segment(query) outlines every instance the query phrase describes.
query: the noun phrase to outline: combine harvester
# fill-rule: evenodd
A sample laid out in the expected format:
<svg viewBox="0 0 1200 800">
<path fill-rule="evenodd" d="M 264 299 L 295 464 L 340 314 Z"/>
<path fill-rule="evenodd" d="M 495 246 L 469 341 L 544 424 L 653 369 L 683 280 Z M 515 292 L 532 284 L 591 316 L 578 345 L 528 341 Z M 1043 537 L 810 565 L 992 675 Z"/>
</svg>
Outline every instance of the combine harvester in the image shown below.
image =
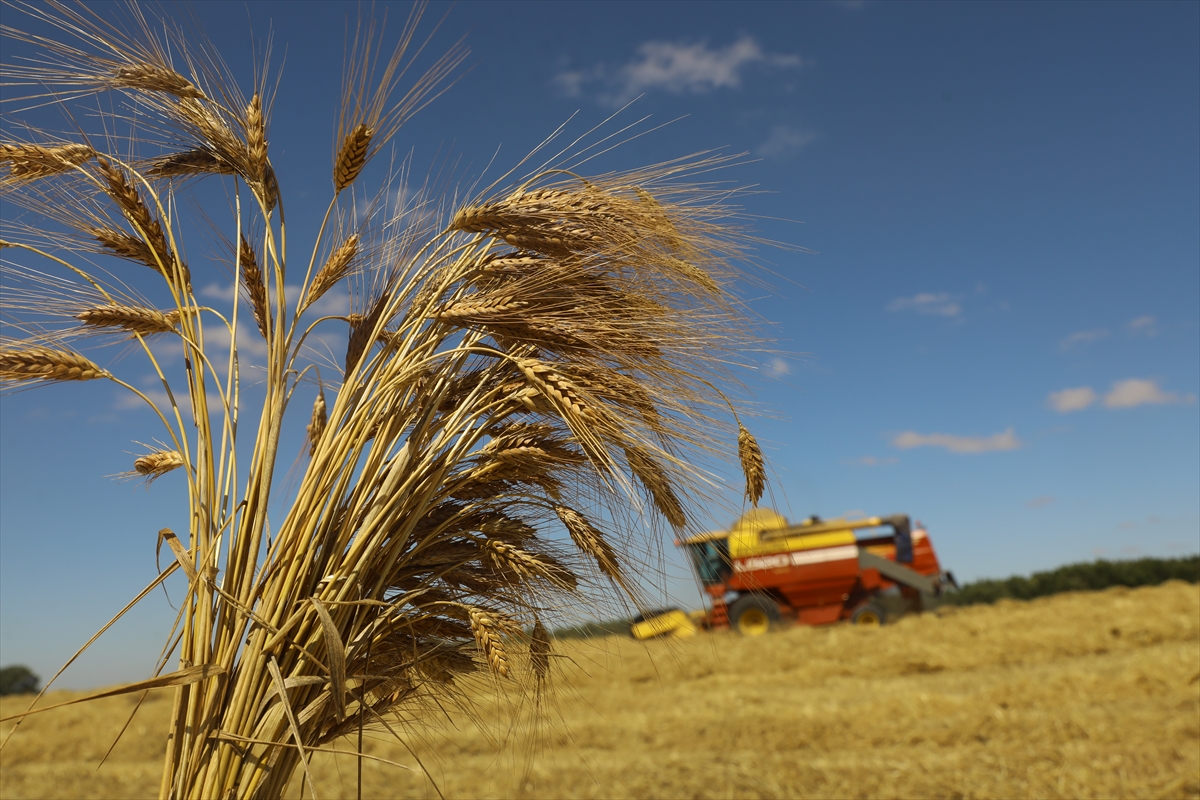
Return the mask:
<svg viewBox="0 0 1200 800">
<path fill-rule="evenodd" d="M 640 640 L 668 634 L 687 637 L 699 626 L 715 629 L 732 627 L 745 635 L 760 635 L 788 620 L 810 625 L 824 625 L 847 619 L 859 625 L 882 625 L 888 618 L 879 594 L 896 587 L 911 607 L 921 610 L 928 599 L 958 588 L 951 573 L 942 571 L 926 530 L 912 527 L 909 516 L 875 517 L 857 520 L 824 520 L 814 517 L 793 526 L 772 509 L 755 509 L 743 515 L 730 530 L 702 534 L 676 543 L 687 549 L 693 569 L 712 604 L 711 612 L 664 611 L 633 622 L 631 633 Z"/>
</svg>

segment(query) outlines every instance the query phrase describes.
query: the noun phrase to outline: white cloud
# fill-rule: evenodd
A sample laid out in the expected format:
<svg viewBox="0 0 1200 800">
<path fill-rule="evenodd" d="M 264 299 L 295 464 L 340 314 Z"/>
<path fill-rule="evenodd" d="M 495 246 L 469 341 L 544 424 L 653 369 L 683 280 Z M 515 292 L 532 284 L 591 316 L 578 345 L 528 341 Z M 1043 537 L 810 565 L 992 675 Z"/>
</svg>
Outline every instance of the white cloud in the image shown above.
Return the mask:
<svg viewBox="0 0 1200 800">
<path fill-rule="evenodd" d="M 940 447 L 957 454 L 975 454 L 996 451 L 1005 451 L 1019 449 L 1022 445 L 1015 435 L 1013 428 L 1009 428 L 1004 432 L 985 437 L 977 436 L 963 436 L 937 433 L 922 434 L 911 431 L 903 432 L 892 439 L 892 445 L 901 449 L 908 449 L 927 446 Z"/>
<path fill-rule="evenodd" d="M 419 186 L 413 186 L 402 176 L 391 176 L 386 191 L 373 197 L 355 198 L 354 217 L 359 229 L 368 219 L 374 219 L 386 229 L 423 223 L 429 219 L 434 210 Z"/>
<path fill-rule="evenodd" d="M 561 91 L 568 96 L 572 97 L 576 97 L 581 94 L 583 85 L 588 80 L 589 76 L 582 70 L 564 70 L 555 75 L 553 82 L 558 85 Z"/>
<path fill-rule="evenodd" d="M 957 317 L 962 314 L 962 308 L 955 298 L 947 293 L 919 293 L 911 297 L 896 298 L 887 305 L 889 311 L 913 310 L 921 314 Z"/>
<path fill-rule="evenodd" d="M 1109 408 L 1131 408 L 1148 404 L 1174 404 L 1195 402 L 1195 396 L 1190 394 L 1185 397 L 1175 393 L 1165 392 L 1159 387 L 1157 381 L 1144 379 L 1128 379 L 1114 383 L 1111 390 L 1104 398 L 1104 405 Z"/>
<path fill-rule="evenodd" d="M 327 316 L 348 316 L 352 311 L 350 294 L 342 288 L 336 288 L 321 296 L 305 313 L 306 320 L 311 315 L 316 317 Z"/>
<path fill-rule="evenodd" d="M 1029 508 L 1041 508 L 1051 505 L 1056 502 L 1056 498 L 1048 495 L 1043 495 L 1029 500 L 1025 505 Z"/>
<path fill-rule="evenodd" d="M 239 354 L 239 360 L 244 367 L 252 363 L 258 363 L 265 360 L 268 354 L 267 344 L 253 323 L 247 324 L 245 316 L 239 318 L 237 326 L 237 342 Z M 206 348 L 211 359 L 213 353 L 223 354 L 228 352 L 230 341 L 229 331 L 223 324 L 219 323 L 205 328 Z M 225 361 L 224 356 L 214 357 L 214 365 L 220 373 L 224 371 Z"/>
<path fill-rule="evenodd" d="M 321 316 L 345 316 L 351 312 L 351 300 L 344 281 L 320 297 L 305 313 L 305 320 Z M 234 293 L 233 283 L 225 284 L 212 283 L 200 289 L 200 296 L 232 302 Z M 285 295 L 290 313 L 301 299 L 301 285 L 288 283 L 285 287 Z M 250 309 L 243 297 L 239 325 L 249 319 Z M 223 345 L 228 346 L 228 336 L 222 328 L 221 332 Z M 265 355 L 265 345 L 260 338 L 259 344 L 263 345 L 263 351 Z M 239 335 L 239 346 L 244 342 Z M 217 329 L 215 324 L 211 329 Z"/>
<path fill-rule="evenodd" d="M 1095 329 L 1093 330 L 1081 331 L 1070 334 L 1060 342 L 1060 349 L 1065 351 L 1073 349 L 1078 346 L 1090 343 L 1109 336 L 1109 331 L 1102 329 Z"/>
<path fill-rule="evenodd" d="M 890 465 L 898 463 L 898 459 L 894 457 L 861 456 L 860 458 L 854 459 L 847 462 L 848 464 L 867 466 L 877 466 Z"/>
<path fill-rule="evenodd" d="M 1065 389 L 1050 394 L 1047 400 L 1049 406 L 1062 414 L 1085 409 L 1093 404 L 1098 399 L 1095 391 L 1089 387 L 1078 387 Z"/>
<path fill-rule="evenodd" d="M 790 366 L 785 360 L 779 357 L 773 357 L 770 361 L 765 363 L 765 368 L 764 373 L 769 377 L 776 378 L 790 374 Z"/>
<path fill-rule="evenodd" d="M 142 398 L 129 391 L 123 391 L 118 396 L 113 408 L 118 411 L 149 410 L 149 407 Z M 170 396 L 163 388 L 143 388 L 142 391 L 170 420 L 173 416 Z M 192 420 L 192 406 L 186 388 L 173 387 L 172 391 L 184 418 L 188 420 Z M 209 416 L 224 414 L 224 406 L 220 393 L 210 389 L 206 394 Z"/>
<path fill-rule="evenodd" d="M 1127 326 L 1130 335 L 1135 337 L 1140 336 L 1149 338 L 1158 335 L 1157 321 L 1155 317 L 1150 315 L 1145 315 L 1136 318 L 1130 321 Z"/>
<path fill-rule="evenodd" d="M 622 105 L 642 93 L 659 90 L 679 94 L 687 93 L 698 94 L 718 89 L 736 89 L 741 87 L 744 70 L 752 64 L 778 68 L 798 68 L 804 63 L 798 55 L 767 53 L 753 37 L 744 34 L 726 47 L 710 48 L 705 42 L 691 43 L 660 41 L 648 41 L 639 45 L 634 58 L 613 70 L 601 64 L 589 69 L 563 70 L 553 80 L 569 96 L 579 96 L 586 84 L 599 83 L 607 88 L 599 98 L 606 103 Z"/>
<path fill-rule="evenodd" d="M 798 152 L 818 138 L 814 131 L 783 125 L 774 125 L 771 130 L 766 140 L 756 148 L 755 153 L 760 156 L 772 158 L 792 155 Z"/>
<path fill-rule="evenodd" d="M 205 286 L 200 290 L 199 295 L 203 297 L 222 300 L 230 303 L 234 299 L 235 291 L 233 282 L 223 285 L 215 283 L 211 283 Z"/>
</svg>

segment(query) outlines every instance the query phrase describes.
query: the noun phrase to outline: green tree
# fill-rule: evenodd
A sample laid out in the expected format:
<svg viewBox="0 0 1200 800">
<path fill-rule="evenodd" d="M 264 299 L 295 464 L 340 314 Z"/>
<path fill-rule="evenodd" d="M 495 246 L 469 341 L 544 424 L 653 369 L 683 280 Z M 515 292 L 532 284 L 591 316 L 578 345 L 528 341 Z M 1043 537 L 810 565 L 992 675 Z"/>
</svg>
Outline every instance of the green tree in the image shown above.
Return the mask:
<svg viewBox="0 0 1200 800">
<path fill-rule="evenodd" d="M 15 694 L 23 694 L 37 692 L 40 678 L 24 665 L 10 665 L 0 669 L 0 696 Z"/>
</svg>

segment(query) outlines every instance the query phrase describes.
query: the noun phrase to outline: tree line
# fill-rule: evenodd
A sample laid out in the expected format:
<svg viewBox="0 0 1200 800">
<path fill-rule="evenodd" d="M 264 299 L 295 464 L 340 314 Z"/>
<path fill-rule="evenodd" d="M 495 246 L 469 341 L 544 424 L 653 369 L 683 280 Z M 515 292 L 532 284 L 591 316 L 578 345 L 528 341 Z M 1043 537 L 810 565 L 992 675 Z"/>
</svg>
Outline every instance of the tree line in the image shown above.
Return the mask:
<svg viewBox="0 0 1200 800">
<path fill-rule="evenodd" d="M 963 606 L 982 603 L 993 603 L 1000 599 L 1027 600 L 1069 591 L 1096 591 L 1115 586 L 1135 587 L 1157 585 L 1173 579 L 1200 584 L 1200 554 L 1177 558 L 1146 558 L 1118 561 L 1099 560 L 1094 562 L 1071 564 L 1052 570 L 1034 573 L 1029 576 L 1014 576 L 1002 579 L 983 579 L 963 585 L 958 592 L 945 595 L 942 599 L 944 604 Z"/>
</svg>

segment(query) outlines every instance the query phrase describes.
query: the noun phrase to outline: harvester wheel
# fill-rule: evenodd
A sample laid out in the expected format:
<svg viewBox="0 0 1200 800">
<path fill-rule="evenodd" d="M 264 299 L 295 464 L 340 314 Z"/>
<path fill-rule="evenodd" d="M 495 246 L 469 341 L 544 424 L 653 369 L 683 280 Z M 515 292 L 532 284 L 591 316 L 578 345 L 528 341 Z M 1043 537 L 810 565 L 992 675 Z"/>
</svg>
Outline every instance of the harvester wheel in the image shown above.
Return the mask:
<svg viewBox="0 0 1200 800">
<path fill-rule="evenodd" d="M 853 612 L 851 619 L 853 624 L 868 627 L 878 627 L 886 623 L 886 614 L 883 608 L 872 601 L 861 606 Z"/>
<path fill-rule="evenodd" d="M 778 626 L 781 617 L 778 605 L 771 598 L 756 594 L 748 594 L 738 599 L 729 609 L 729 616 L 732 627 L 743 635 L 750 636 L 762 635 L 772 628 Z"/>
</svg>

